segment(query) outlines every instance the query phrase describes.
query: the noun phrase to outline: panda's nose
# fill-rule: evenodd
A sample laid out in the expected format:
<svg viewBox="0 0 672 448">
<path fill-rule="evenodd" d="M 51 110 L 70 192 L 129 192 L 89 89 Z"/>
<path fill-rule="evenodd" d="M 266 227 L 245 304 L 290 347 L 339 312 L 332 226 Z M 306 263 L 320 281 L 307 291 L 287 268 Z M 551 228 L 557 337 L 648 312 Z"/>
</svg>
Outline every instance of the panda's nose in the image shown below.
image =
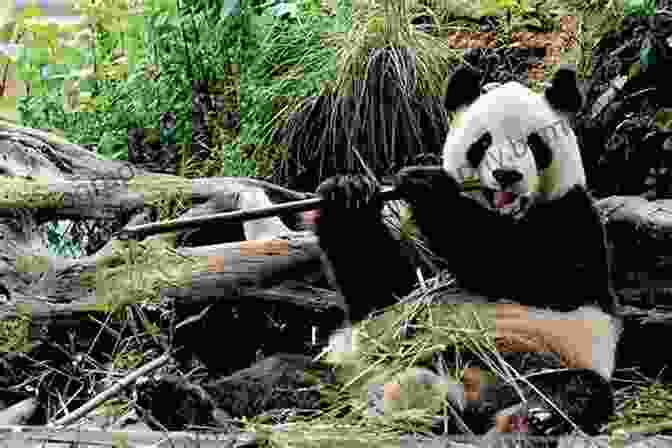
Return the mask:
<svg viewBox="0 0 672 448">
<path fill-rule="evenodd" d="M 522 180 L 523 176 L 519 171 L 510 169 L 494 169 L 492 174 L 496 181 L 503 187 L 507 187 L 512 185 Z"/>
</svg>

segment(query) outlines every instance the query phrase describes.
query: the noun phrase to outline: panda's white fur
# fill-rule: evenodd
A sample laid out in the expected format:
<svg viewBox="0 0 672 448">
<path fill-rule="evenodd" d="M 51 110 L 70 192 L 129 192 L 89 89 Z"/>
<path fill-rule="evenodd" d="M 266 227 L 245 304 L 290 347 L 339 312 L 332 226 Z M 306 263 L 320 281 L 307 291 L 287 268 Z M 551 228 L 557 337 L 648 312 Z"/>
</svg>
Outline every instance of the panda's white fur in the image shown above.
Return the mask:
<svg viewBox="0 0 672 448">
<path fill-rule="evenodd" d="M 568 123 L 568 116 L 550 106 L 545 96 L 536 93 L 516 82 L 510 82 L 492 89 L 481 96 L 472 104 L 459 108 L 455 124 L 451 128 L 443 149 L 443 166 L 454 178 L 463 181 L 476 178 L 486 187 L 496 190 L 502 189 L 492 175 L 493 170 L 500 168 L 514 169 L 523 174 L 523 179 L 507 189 L 520 196 L 526 196 L 532 201 L 540 200 L 551 201 L 562 197 L 575 185 L 586 186 L 586 178 L 576 137 Z M 548 144 L 553 151 L 552 163 L 542 173 L 538 172 L 534 156 L 526 142 L 526 137 L 534 132 L 538 133 Z M 471 167 L 467 159 L 467 151 L 470 145 L 487 131 L 491 134 L 492 142 L 479 167 Z M 477 191 L 469 194 L 483 204 L 483 197 Z"/>
</svg>

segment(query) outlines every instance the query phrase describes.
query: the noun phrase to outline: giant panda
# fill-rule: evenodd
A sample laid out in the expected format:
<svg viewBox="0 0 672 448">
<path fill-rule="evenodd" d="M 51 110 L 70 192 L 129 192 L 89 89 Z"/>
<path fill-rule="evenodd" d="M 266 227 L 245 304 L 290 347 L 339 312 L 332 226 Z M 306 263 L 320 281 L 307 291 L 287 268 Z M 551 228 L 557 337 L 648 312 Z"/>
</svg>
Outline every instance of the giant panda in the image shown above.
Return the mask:
<svg viewBox="0 0 672 448">
<path fill-rule="evenodd" d="M 395 177 L 396 190 L 410 207 L 415 223 L 434 253 L 445 259 L 462 288 L 490 299 L 506 299 L 519 303 L 502 315 L 502 333 L 515 332 L 517 324 L 525 320 L 533 332 L 543 332 L 564 361 L 552 366 L 568 369 L 562 374 L 548 375 L 538 383 L 586 433 L 594 434 L 614 410 L 610 381 L 614 368 L 616 347 L 622 328 L 611 278 L 604 226 L 587 190 L 585 174 L 577 139 L 567 121 L 583 102 L 572 68 L 559 68 L 543 95 L 515 82 L 492 86 L 482 94 L 480 72 L 461 66 L 450 79 L 445 103 L 447 110 L 456 116 L 443 148 L 443 166 L 420 166 L 403 168 Z M 381 220 L 382 203 L 375 183 L 365 176 L 345 174 L 326 179 L 316 192 L 325 199 L 315 219 L 315 230 L 335 281 L 347 303 L 350 321 L 357 322 L 373 310 L 395 303 L 395 296 L 405 296 L 415 284 L 414 260 Z M 570 431 L 563 416 L 537 399 L 527 402 L 523 410 L 514 398 L 500 402 L 498 398 L 511 385 L 495 384 L 451 400 L 462 403 L 468 395 L 472 397 L 462 409 L 469 416 L 490 412 L 494 422 L 520 412 L 537 421 L 535 428 L 547 435 Z M 462 192 L 462 182 L 476 177 L 480 182 L 481 192 Z M 491 430 L 505 431 L 498 422 Z M 573 324 L 551 324 L 566 319 Z"/>
</svg>

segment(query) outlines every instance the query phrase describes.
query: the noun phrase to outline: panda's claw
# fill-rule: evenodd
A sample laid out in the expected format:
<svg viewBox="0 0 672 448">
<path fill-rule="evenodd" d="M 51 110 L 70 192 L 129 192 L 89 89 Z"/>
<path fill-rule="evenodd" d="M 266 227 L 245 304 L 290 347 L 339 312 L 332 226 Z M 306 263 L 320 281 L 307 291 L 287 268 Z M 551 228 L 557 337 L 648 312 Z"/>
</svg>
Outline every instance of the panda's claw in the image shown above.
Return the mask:
<svg viewBox="0 0 672 448">
<path fill-rule="evenodd" d="M 323 206 L 331 209 L 350 210 L 368 209 L 377 205 L 376 201 L 378 190 L 374 182 L 362 175 L 353 175 L 347 174 L 332 177 L 322 182 L 316 192 L 327 202 Z"/>
<path fill-rule="evenodd" d="M 432 198 L 439 194 L 444 198 L 451 195 L 451 192 L 455 194 L 459 194 L 459 186 L 449 173 L 440 166 L 414 166 L 402 169 L 395 178 L 396 187 L 403 199 L 413 203 L 428 201 L 432 201 Z"/>
</svg>

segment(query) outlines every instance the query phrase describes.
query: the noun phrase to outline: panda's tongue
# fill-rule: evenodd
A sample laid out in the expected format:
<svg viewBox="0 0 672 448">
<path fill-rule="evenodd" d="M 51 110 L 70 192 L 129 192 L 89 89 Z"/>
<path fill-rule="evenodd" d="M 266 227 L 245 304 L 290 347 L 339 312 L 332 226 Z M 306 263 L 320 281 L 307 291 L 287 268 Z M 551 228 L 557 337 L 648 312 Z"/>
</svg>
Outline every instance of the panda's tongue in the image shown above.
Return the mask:
<svg viewBox="0 0 672 448">
<path fill-rule="evenodd" d="M 500 191 L 494 191 L 494 204 L 496 208 L 501 208 L 512 203 L 514 200 L 514 195 L 512 192 Z"/>
</svg>

